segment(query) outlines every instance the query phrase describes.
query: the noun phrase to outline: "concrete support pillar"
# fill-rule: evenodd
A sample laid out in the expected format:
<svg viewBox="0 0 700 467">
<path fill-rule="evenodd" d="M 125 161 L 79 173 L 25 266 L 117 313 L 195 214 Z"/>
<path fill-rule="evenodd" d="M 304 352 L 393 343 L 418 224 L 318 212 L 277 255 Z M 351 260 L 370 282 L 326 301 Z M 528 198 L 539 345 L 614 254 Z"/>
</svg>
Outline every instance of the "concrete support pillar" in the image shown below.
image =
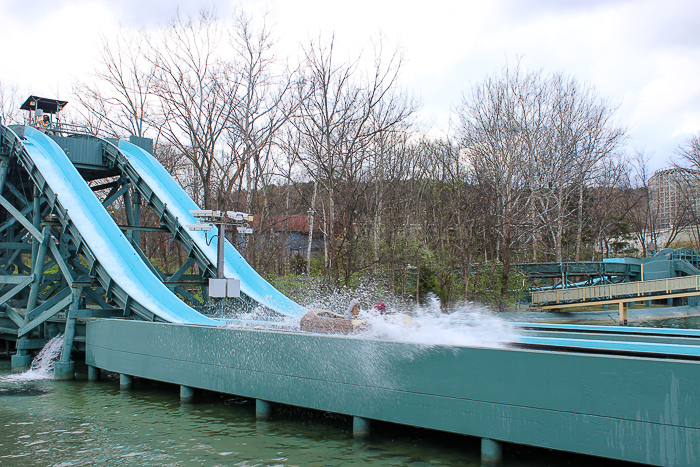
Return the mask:
<svg viewBox="0 0 700 467">
<path fill-rule="evenodd" d="M 88 366 L 88 380 L 91 381 L 99 381 L 101 377 L 101 369 L 93 366 Z"/>
<path fill-rule="evenodd" d="M 120 374 L 120 389 L 123 390 L 127 391 L 132 389 L 133 385 L 133 379 L 132 375 Z"/>
<path fill-rule="evenodd" d="M 29 369 L 33 360 L 33 356 L 26 351 L 19 351 L 11 357 L 11 367 L 12 371 L 23 371 Z"/>
<path fill-rule="evenodd" d="M 188 386 L 182 385 L 180 387 L 180 399 L 182 403 L 190 403 L 194 402 L 194 398 L 195 392 L 194 388 Z"/>
<path fill-rule="evenodd" d="M 370 434 L 370 424 L 371 426 L 370 420 L 362 417 L 353 416 L 353 436 L 356 438 L 367 438 Z"/>
<path fill-rule="evenodd" d="M 619 325 L 627 325 L 628 321 L 627 313 L 627 309 L 624 302 L 619 302 Z"/>
<path fill-rule="evenodd" d="M 482 464 L 488 464 L 492 465 L 499 464 L 502 459 L 502 447 L 501 442 L 486 438 L 481 438 L 481 460 Z"/>
<path fill-rule="evenodd" d="M 271 416 L 272 409 L 272 405 L 270 402 L 260 399 L 256 399 L 255 404 L 256 402 L 256 419 L 261 420 L 268 420 Z"/>
<path fill-rule="evenodd" d="M 71 380 L 75 379 L 75 367 L 73 361 L 65 362 L 58 361 L 54 363 L 54 380 Z"/>
</svg>

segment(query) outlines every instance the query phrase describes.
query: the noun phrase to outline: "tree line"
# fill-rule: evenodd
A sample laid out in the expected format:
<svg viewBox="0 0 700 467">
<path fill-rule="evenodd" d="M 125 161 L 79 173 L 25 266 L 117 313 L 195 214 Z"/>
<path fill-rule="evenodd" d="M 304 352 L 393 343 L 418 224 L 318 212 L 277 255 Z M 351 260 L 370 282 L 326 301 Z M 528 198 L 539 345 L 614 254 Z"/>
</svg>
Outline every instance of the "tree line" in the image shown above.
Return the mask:
<svg viewBox="0 0 700 467">
<path fill-rule="evenodd" d="M 378 36 L 364 52 L 348 57 L 340 52 L 334 36 L 313 38 L 300 46 L 298 58 L 277 56 L 279 46 L 265 21 L 239 13 L 230 21 L 221 21 L 212 11 L 202 11 L 198 17 L 177 16 L 153 32 L 122 29 L 116 37 L 102 37 L 103 49 L 93 76 L 74 83 L 70 121 L 87 131 L 113 137 L 153 137 L 156 156 L 203 209 L 244 210 L 258 216 L 257 232 L 239 245 L 245 257 L 260 272 L 274 277 L 294 273 L 315 274 L 332 284 L 350 284 L 364 277 L 379 277 L 400 296 L 419 300 L 430 290 L 447 303 L 460 299 L 505 302 L 514 290 L 528 286 L 513 264 L 544 261 L 591 261 L 618 254 L 635 254 L 625 243 L 637 238 L 646 254 L 650 232 L 656 231 L 653 196 L 649 187 L 648 157 L 640 153 L 628 154 L 626 128 L 616 118 L 617 106 L 599 95 L 594 87 L 566 74 L 526 69 L 517 61 L 467 87 L 454 109 L 453 130 L 441 137 L 427 136 L 418 118 L 419 102 L 399 84 L 403 58 L 400 50 Z M 142 238 L 144 251 L 167 268 L 172 263 L 182 263 L 182 252 L 162 234 Z M 700 146 L 696 135 L 678 150 L 679 162 L 693 178 L 700 167 Z M 4 123 L 19 119 L 17 89 L 0 83 L 0 109 Z M 291 252 L 290 219 L 304 218 L 305 248 Z M 676 225 L 691 224 L 690 206 Z M 321 251 L 312 251 L 313 237 L 323 238 Z"/>
</svg>

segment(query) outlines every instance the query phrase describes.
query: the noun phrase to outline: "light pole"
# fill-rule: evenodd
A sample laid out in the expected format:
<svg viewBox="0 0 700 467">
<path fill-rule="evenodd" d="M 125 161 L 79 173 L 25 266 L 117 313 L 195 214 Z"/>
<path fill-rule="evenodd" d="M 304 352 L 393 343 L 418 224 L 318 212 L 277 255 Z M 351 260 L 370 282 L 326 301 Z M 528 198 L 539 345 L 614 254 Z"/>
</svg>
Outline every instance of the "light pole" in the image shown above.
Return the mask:
<svg viewBox="0 0 700 467">
<path fill-rule="evenodd" d="M 216 278 L 209 278 L 209 296 L 221 298 L 224 297 L 236 297 L 240 296 L 240 279 L 225 278 L 224 274 L 225 264 L 225 238 L 226 226 L 236 226 L 239 234 L 253 234 L 253 229 L 249 226 L 253 221 L 253 215 L 246 213 L 234 211 L 199 210 L 190 210 L 190 214 L 198 220 L 197 224 L 186 225 L 188 229 L 194 231 L 205 231 L 205 240 L 206 238 L 206 232 L 211 231 L 215 224 L 218 230 L 217 265 Z M 214 237 L 206 241 L 208 245 Z"/>
</svg>

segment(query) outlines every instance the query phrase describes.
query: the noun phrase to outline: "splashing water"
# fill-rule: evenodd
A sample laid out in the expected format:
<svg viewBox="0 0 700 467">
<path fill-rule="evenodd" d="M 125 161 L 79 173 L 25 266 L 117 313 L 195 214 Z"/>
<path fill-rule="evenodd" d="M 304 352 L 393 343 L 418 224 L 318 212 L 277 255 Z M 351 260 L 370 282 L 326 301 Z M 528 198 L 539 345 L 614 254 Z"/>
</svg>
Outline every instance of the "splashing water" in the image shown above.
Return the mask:
<svg viewBox="0 0 700 467">
<path fill-rule="evenodd" d="M 30 369 L 22 373 L 6 376 L 2 381 L 32 381 L 48 379 L 53 379 L 53 373 L 54 363 L 59 357 L 62 349 L 63 339 L 63 335 L 60 335 L 50 340 L 33 360 Z"/>
<path fill-rule="evenodd" d="M 381 315 L 366 311 L 361 312 L 360 318 L 366 320 L 371 325 L 356 336 L 363 338 L 372 338 L 414 343 L 429 346 L 443 345 L 448 346 L 493 347 L 504 347 L 509 343 L 519 341 L 519 335 L 516 328 L 511 324 L 488 310 L 479 308 L 473 305 L 466 304 L 459 306 L 454 312 L 446 313 L 426 307 L 419 307 L 410 314 L 396 310 L 402 314 Z"/>
<path fill-rule="evenodd" d="M 342 314 L 353 299 L 359 300 L 360 303 L 369 307 L 378 302 L 382 302 L 397 309 L 404 309 L 410 306 L 409 302 L 403 301 L 391 293 L 381 281 L 375 280 L 370 280 L 353 287 L 343 286 L 332 288 L 325 287 L 321 284 L 317 282 L 309 282 L 303 290 L 301 295 L 298 298 L 299 303 L 310 309 L 325 309 L 337 312 Z"/>
<path fill-rule="evenodd" d="M 449 312 L 445 312 L 438 297 L 433 294 L 427 296 L 424 305 L 400 300 L 373 284 L 365 284 L 358 289 L 344 289 L 334 294 L 330 299 L 320 300 L 318 294 L 314 295 L 314 301 L 331 304 L 338 311 L 342 313 L 352 298 L 358 298 L 361 303 L 369 308 L 379 301 L 385 302 L 387 311 L 392 314 L 380 315 L 370 310 L 362 311 L 359 318 L 366 320 L 370 325 L 355 337 L 366 338 L 399 341 L 419 344 L 427 346 L 443 345 L 450 346 L 502 347 L 519 340 L 519 333 L 516 327 L 487 308 L 470 303 L 459 303 L 453 306 Z"/>
<path fill-rule="evenodd" d="M 325 286 L 320 279 L 314 277 L 302 276 L 297 279 L 295 290 L 288 291 L 289 297 L 309 310 L 323 309 L 343 313 L 352 299 L 358 299 L 361 303 L 372 304 L 381 301 L 401 308 L 404 304 L 390 293 L 380 281 L 368 281 L 353 287 L 342 286 L 336 287 Z M 218 308 L 212 311 L 215 316 L 230 320 L 226 326 L 240 328 L 273 328 L 298 327 L 298 318 L 283 316 L 277 316 L 271 317 L 269 312 L 262 307 L 257 307 L 248 311 L 240 311 L 232 307 L 228 308 L 228 303 L 222 301 Z"/>
<path fill-rule="evenodd" d="M 470 303 L 459 303 L 450 308 L 450 312 L 445 312 L 438 297 L 430 293 L 423 304 L 402 300 L 391 293 L 381 282 L 371 281 L 363 283 L 356 287 L 340 287 L 331 289 L 322 286 L 320 282 L 308 279 L 302 291 L 292 298 L 310 309 L 325 309 L 343 314 L 351 300 L 358 299 L 363 309 L 368 309 L 380 301 L 386 304 L 387 311 L 396 314 L 380 315 L 367 311 L 362 312 L 360 318 L 366 320 L 371 326 L 353 337 L 407 342 L 430 346 L 440 345 L 455 346 L 501 347 L 519 340 L 519 332 L 515 326 L 487 308 Z M 233 327 L 261 328 L 260 314 L 252 313 L 247 315 L 238 314 L 236 322 L 228 324 Z M 297 324 L 284 319 L 280 324 Z M 412 319 L 406 319 L 402 315 L 408 316 Z"/>
</svg>

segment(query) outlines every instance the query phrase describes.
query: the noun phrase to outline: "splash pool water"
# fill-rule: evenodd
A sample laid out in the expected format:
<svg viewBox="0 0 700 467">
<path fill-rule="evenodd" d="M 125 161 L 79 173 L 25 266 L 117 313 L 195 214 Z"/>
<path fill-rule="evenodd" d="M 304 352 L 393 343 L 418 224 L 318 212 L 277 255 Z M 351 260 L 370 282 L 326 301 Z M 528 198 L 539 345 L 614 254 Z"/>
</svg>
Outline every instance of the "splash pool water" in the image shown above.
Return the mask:
<svg viewBox="0 0 700 467">
<path fill-rule="evenodd" d="M 98 382 L 41 380 L 37 381 L 7 381 L 10 371 L 9 361 L 0 361 L 0 466 L 42 465 L 47 466 L 245 466 L 480 466 L 479 442 L 471 438 L 389 425 L 378 426 L 368 441 L 354 441 L 348 430 L 347 421 L 327 414 L 294 410 L 280 413 L 273 421 L 255 421 L 254 406 L 250 401 L 210 393 L 193 405 L 181 405 L 176 386 L 140 381 L 132 392 L 120 393 L 116 379 Z M 516 467 L 570 466 L 575 467 L 590 465 L 591 458 L 515 446 L 505 447 L 505 465 Z"/>
</svg>

